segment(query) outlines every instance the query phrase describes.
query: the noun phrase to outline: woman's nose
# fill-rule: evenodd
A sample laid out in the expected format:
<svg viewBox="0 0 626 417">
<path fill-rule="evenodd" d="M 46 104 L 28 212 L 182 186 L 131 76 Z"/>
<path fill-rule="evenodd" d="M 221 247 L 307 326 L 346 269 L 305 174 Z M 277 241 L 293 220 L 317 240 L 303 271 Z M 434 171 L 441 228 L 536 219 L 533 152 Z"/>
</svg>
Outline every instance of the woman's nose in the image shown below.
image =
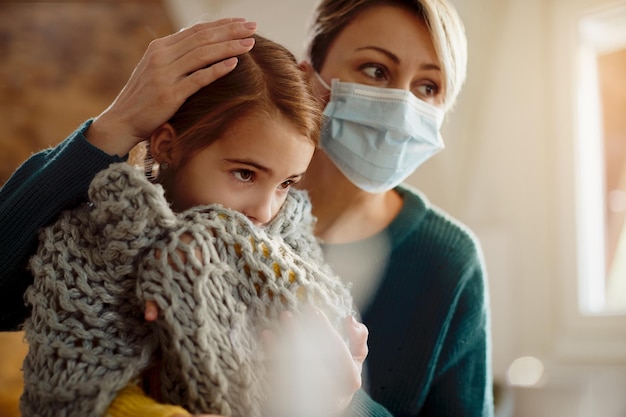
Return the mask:
<svg viewBox="0 0 626 417">
<path fill-rule="evenodd" d="M 400 89 L 408 91 L 412 91 L 412 82 L 411 78 L 407 77 L 398 77 L 394 79 L 387 85 L 387 87 L 396 89 Z"/>
<path fill-rule="evenodd" d="M 393 82 L 388 85 L 389 88 L 395 88 L 399 90 L 402 90 L 411 91 L 411 81 L 409 80 L 398 80 Z"/>
</svg>

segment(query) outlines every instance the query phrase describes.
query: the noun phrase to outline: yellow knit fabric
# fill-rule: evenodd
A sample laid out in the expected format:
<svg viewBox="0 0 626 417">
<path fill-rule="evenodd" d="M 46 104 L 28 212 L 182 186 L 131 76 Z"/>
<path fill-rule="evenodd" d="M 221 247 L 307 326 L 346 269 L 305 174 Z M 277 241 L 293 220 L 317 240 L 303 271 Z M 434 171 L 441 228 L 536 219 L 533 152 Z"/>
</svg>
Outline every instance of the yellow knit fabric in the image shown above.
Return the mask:
<svg viewBox="0 0 626 417">
<path fill-rule="evenodd" d="M 183 408 L 179 406 L 158 403 L 153 399 L 147 396 L 140 387 L 133 382 L 124 388 L 117 396 L 110 405 L 105 416 L 106 417 L 146 417 L 144 416 L 159 417 L 190 416 L 191 414 Z"/>
</svg>

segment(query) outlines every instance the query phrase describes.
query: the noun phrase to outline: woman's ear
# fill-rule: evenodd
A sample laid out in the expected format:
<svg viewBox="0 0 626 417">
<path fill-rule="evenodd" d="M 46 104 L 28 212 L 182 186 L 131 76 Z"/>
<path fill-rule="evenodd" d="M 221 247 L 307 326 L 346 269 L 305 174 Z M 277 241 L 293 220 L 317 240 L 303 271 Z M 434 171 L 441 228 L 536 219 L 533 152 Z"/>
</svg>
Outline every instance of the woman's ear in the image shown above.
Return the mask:
<svg viewBox="0 0 626 417">
<path fill-rule="evenodd" d="M 328 88 L 321 83 L 316 71 L 313 67 L 311 62 L 307 61 L 303 61 L 299 63 L 299 68 L 304 72 L 307 79 L 312 88 L 314 94 L 318 99 L 322 108 L 326 105 L 329 99 L 330 95 Z"/>
<path fill-rule="evenodd" d="M 150 152 L 156 161 L 160 164 L 166 163 L 172 167 L 174 162 L 173 147 L 174 140 L 176 139 L 176 132 L 171 124 L 167 123 L 164 123 L 151 134 L 150 141 Z"/>
<path fill-rule="evenodd" d="M 306 61 L 302 61 L 299 63 L 299 67 L 306 75 L 306 76 L 310 83 L 311 81 L 315 71 L 314 70 L 311 63 L 310 62 L 305 60 Z"/>
</svg>

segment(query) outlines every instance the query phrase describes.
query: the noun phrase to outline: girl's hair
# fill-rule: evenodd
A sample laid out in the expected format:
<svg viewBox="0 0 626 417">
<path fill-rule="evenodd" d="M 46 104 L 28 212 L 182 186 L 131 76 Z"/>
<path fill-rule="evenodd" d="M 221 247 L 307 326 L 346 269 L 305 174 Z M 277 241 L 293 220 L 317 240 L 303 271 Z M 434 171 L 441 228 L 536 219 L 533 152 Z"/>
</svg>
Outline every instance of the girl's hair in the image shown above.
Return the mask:
<svg viewBox="0 0 626 417">
<path fill-rule="evenodd" d="M 454 7 L 445 0 L 321 0 L 316 8 L 310 25 L 307 51 L 307 55 L 314 69 L 319 72 L 324 64 L 329 49 L 332 43 L 346 26 L 359 14 L 369 7 L 381 5 L 392 5 L 405 8 L 415 13 L 417 17 L 423 20 L 429 29 L 437 56 L 441 64 L 444 82 L 444 99 L 446 110 L 452 107 L 466 77 L 467 55 L 467 42 L 463 24 Z"/>
<path fill-rule="evenodd" d="M 321 121 L 321 105 L 312 92 L 304 72 L 300 69 L 294 56 L 288 49 L 259 35 L 254 35 L 255 45 L 250 51 L 238 57 L 238 64 L 232 71 L 189 97 L 169 121 L 178 135 L 175 144 L 178 154 L 182 156 L 180 163 L 183 164 L 198 152 L 223 136 L 225 132 L 242 118 L 251 114 L 260 114 L 270 116 L 281 115 L 296 126 L 300 133 L 310 139 L 313 144 L 317 145 Z M 151 156 L 148 149 L 145 160 L 147 174 L 151 169 L 150 165 Z"/>
</svg>

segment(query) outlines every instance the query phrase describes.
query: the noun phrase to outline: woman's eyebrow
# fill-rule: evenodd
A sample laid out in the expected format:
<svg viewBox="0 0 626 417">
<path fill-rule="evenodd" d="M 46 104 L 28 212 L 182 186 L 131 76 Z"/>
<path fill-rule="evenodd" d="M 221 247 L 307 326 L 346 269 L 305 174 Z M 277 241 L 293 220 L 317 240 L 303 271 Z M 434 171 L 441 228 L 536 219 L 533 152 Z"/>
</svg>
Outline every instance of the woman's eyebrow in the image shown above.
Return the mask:
<svg viewBox="0 0 626 417">
<path fill-rule="evenodd" d="M 395 63 L 399 65 L 400 61 L 399 57 L 394 54 L 386 49 L 374 46 L 364 46 L 366 47 L 361 47 L 356 49 L 356 51 L 369 50 L 373 50 L 381 53 L 385 55 L 391 60 Z"/>
<path fill-rule="evenodd" d="M 396 64 L 400 63 L 399 57 L 390 51 L 386 49 L 380 47 L 374 46 L 367 46 L 361 47 L 356 49 L 356 51 L 369 50 L 373 50 L 383 54 Z M 420 66 L 420 69 L 425 70 L 434 70 L 441 71 L 440 66 L 434 63 L 425 63 Z"/>
</svg>

